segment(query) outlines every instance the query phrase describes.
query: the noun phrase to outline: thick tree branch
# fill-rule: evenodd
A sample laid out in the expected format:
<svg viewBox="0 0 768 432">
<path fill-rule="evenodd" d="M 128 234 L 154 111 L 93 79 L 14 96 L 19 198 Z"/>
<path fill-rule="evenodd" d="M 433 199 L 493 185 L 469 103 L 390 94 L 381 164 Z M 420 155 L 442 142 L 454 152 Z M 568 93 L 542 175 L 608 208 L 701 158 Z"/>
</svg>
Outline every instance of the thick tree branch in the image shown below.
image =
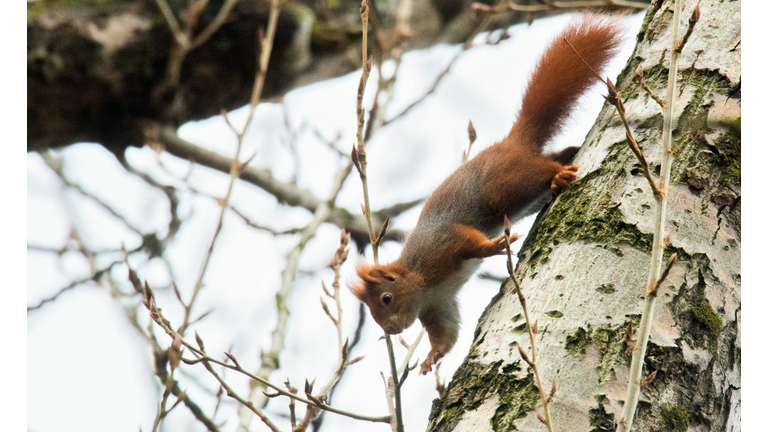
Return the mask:
<svg viewBox="0 0 768 432">
<path fill-rule="evenodd" d="M 269 0 L 246 1 L 212 0 L 204 3 L 172 2 L 164 12 L 152 1 L 121 1 L 87 2 L 70 9 L 56 5 L 50 0 L 39 0 L 28 5 L 27 44 L 28 120 L 28 150 L 39 150 L 82 142 L 96 142 L 118 154 L 128 146 L 142 145 L 142 120 L 179 124 L 216 115 L 223 109 L 230 110 L 247 104 L 256 68 L 252 54 L 258 51 L 257 31 L 267 25 Z M 356 2 L 337 2 L 330 10 L 327 2 L 289 2 L 280 17 L 274 43 L 274 62 L 264 84 L 264 98 L 279 97 L 291 89 L 353 71 L 358 65 L 350 59 L 349 53 L 359 49 L 361 34 Z M 423 48 L 438 42 L 466 41 L 467 32 L 480 20 L 466 2 L 432 2 L 412 9 L 408 49 Z M 383 2 L 376 7 L 383 20 L 394 20 L 398 15 L 397 2 Z M 401 37 L 398 28 L 386 28 L 381 35 L 384 44 L 390 45 Z M 499 27 L 527 18 L 519 15 L 496 22 Z"/>
<path fill-rule="evenodd" d="M 279 202 L 297 207 L 301 207 L 313 213 L 321 206 L 322 200 L 306 189 L 302 189 L 294 184 L 276 179 L 268 169 L 248 166 L 243 168 L 240 179 L 259 187 L 274 196 Z M 160 140 L 166 151 L 173 155 L 222 172 L 229 172 L 231 164 L 231 159 L 224 156 L 191 143 L 178 136 L 174 128 L 170 126 L 160 127 Z M 353 215 L 345 209 L 334 207 L 331 211 L 328 221 L 340 227 L 348 230 L 360 248 L 364 247 L 370 241 L 365 217 Z M 373 216 L 380 226 L 386 216 L 394 217 L 419 204 L 422 200 L 415 200 L 404 203 L 400 203 L 373 213 Z M 398 230 L 390 230 L 383 240 L 404 239 L 405 233 Z"/>
</svg>

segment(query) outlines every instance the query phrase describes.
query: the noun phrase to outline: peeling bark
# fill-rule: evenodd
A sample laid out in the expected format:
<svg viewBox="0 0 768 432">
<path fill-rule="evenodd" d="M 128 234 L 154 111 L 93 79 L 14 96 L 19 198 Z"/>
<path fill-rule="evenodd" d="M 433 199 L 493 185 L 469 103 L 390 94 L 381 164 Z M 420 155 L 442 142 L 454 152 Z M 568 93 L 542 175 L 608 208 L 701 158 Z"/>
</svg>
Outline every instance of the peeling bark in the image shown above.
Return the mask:
<svg viewBox="0 0 768 432">
<path fill-rule="evenodd" d="M 669 227 L 673 236 L 665 254 L 678 253 L 679 259 L 661 288 L 643 373 L 657 372 L 656 378 L 642 392 L 634 430 L 713 431 L 740 431 L 740 423 L 740 5 L 739 1 L 701 0 L 702 17 L 680 57 L 679 94 L 674 110 L 673 139 L 678 144 L 694 130 L 699 130 L 697 138 L 680 150 L 674 162 L 669 198 Z M 627 142 L 614 108 L 606 104 L 576 159 L 582 178 L 541 214 L 522 250 L 517 271 L 533 317 L 539 318 L 539 368 L 547 383 L 556 380 L 559 387 L 551 408 L 556 431 L 614 431 L 622 409 L 630 358 L 625 335 L 627 326 L 639 319 L 649 263 L 653 226 L 653 195 Z M 501 383 L 493 380 L 489 390 L 474 390 L 480 380 L 510 371 L 507 380 L 524 380 L 530 373 L 520 359 L 515 345 L 529 346 L 516 295 L 502 288 L 479 321 L 472 349 L 450 384 L 446 398 L 434 402 L 429 430 L 510 430 L 537 431 L 546 429 L 535 417 L 536 401 L 526 398 L 528 388 L 514 388 L 500 395 Z M 659 169 L 661 133 L 661 109 L 637 83 L 632 72 L 641 64 L 650 87 L 659 94 L 666 85 L 670 34 L 671 2 L 655 1 L 649 10 L 633 56 L 617 82 L 639 142 L 654 171 Z M 696 1 L 685 1 L 683 13 L 686 18 Z M 511 419 L 502 424 L 493 419 Z"/>
</svg>

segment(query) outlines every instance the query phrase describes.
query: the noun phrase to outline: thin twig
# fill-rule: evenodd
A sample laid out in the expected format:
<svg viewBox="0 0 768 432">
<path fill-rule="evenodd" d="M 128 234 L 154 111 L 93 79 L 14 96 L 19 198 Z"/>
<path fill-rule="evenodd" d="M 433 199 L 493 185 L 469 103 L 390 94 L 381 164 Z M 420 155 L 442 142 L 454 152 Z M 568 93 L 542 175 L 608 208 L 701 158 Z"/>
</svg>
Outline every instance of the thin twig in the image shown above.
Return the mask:
<svg viewBox="0 0 768 432">
<path fill-rule="evenodd" d="M 278 311 L 277 323 L 272 333 L 270 349 L 262 355 L 262 363 L 256 375 L 266 378 L 278 367 L 278 360 L 284 344 L 288 321 L 290 313 L 287 307 L 287 299 L 291 296 L 298 267 L 299 259 L 306 245 L 314 236 L 319 226 L 329 218 L 332 209 L 345 180 L 352 170 L 352 160 L 347 160 L 346 164 L 336 175 L 328 199 L 318 208 L 309 224 L 304 228 L 296 245 L 292 248 L 287 257 L 286 264 L 281 276 L 281 286 L 276 295 L 276 302 L 278 306 Z M 261 407 L 266 402 L 261 391 L 261 386 L 256 383 L 252 383 L 249 399 L 257 406 Z M 241 410 L 240 429 L 247 429 L 247 425 L 250 421 L 250 417 Z"/>
<path fill-rule="evenodd" d="M 647 291 L 645 296 L 656 296 L 662 284 L 667 277 L 678 257 L 677 253 L 673 253 L 668 259 L 663 271 L 659 277 L 656 283 L 653 287 L 653 289 Z"/>
<path fill-rule="evenodd" d="M 357 131 L 357 145 L 353 149 L 351 157 L 360 177 L 363 188 L 363 213 L 365 217 L 368 230 L 369 237 L 372 243 L 374 260 L 378 262 L 378 249 L 374 243 L 375 237 L 373 223 L 371 215 L 370 197 L 368 192 L 367 173 L 367 155 L 365 149 L 365 143 L 363 135 L 363 129 L 365 121 L 365 111 L 363 105 L 363 101 L 365 90 L 371 67 L 371 61 L 368 57 L 367 52 L 368 23 L 369 9 L 367 0 L 362 0 L 360 11 L 362 22 L 362 71 L 358 86 L 356 99 Z"/>
<path fill-rule="evenodd" d="M 395 424 L 392 426 L 394 431 L 399 432 L 404 432 L 404 426 L 402 418 L 401 391 L 397 367 L 392 344 L 392 340 L 390 336 L 386 334 L 385 338 L 387 349 L 391 375 L 388 384 L 392 390 L 394 398 L 395 416 Z"/>
<path fill-rule="evenodd" d="M 568 39 L 564 37 L 563 39 L 569 46 L 579 58 L 584 65 L 589 68 L 589 69 L 596 78 L 605 84 L 610 87 L 609 82 L 601 77 L 595 69 L 584 58 L 580 53 Z"/>
<path fill-rule="evenodd" d="M 613 83 L 609 79 L 608 84 L 609 93 L 606 97 L 609 103 L 613 104 L 616 108 L 625 130 L 625 134 L 628 145 L 637 159 L 650 186 L 655 197 L 663 196 L 663 191 L 659 187 L 651 172 L 649 164 L 638 144 L 626 116 L 626 112 L 624 104 Z"/>
<path fill-rule="evenodd" d="M 223 220 L 226 213 L 235 183 L 242 173 L 244 167 L 249 163 L 240 161 L 240 156 L 243 145 L 244 137 L 252 121 L 256 107 L 260 100 L 269 60 L 277 24 L 277 18 L 280 12 L 280 1 L 272 0 L 266 37 L 261 46 L 261 54 L 258 69 L 255 76 L 249 114 L 245 124 L 239 132 L 235 131 L 237 142 L 236 150 L 230 166 L 230 177 L 226 193 L 220 203 L 220 210 L 214 234 L 204 257 L 190 300 L 184 307 L 185 311 L 183 323 L 178 330 L 183 336 L 188 326 L 192 309 L 204 282 L 205 275 L 217 240 L 223 226 Z M 166 0 L 157 0 L 163 2 Z"/>
<path fill-rule="evenodd" d="M 352 353 L 359 342 L 360 342 L 362 334 L 362 330 L 365 323 L 366 313 L 367 313 L 365 303 L 360 302 L 358 306 L 358 316 L 357 325 L 352 340 L 348 345 L 348 353 Z M 322 411 L 312 422 L 313 431 L 318 432 L 322 425 L 325 411 Z M 339 388 L 337 384 L 347 375 L 342 375 L 337 383 L 331 390 L 326 399 L 329 401 L 333 399 L 333 393 Z M 348 365 L 352 364 L 362 357 L 358 357 L 348 361 Z"/>
<path fill-rule="evenodd" d="M 238 401 L 241 405 L 246 407 L 259 417 L 262 422 L 274 432 L 280 432 L 279 428 L 268 418 L 264 412 L 259 409 L 250 401 L 245 399 L 235 392 L 221 377 L 213 368 L 210 362 L 203 362 L 203 364 L 210 374 L 214 376 L 220 384 L 225 389 L 227 396 L 228 396 Z"/>
<path fill-rule="evenodd" d="M 467 149 L 463 152 L 462 157 L 462 163 L 466 162 L 469 158 L 473 143 L 476 141 L 477 135 L 476 131 L 471 120 L 470 120 L 468 124 L 468 144 Z"/>
<path fill-rule="evenodd" d="M 157 99 L 178 88 L 183 63 L 189 54 L 209 40 L 224 23 L 229 15 L 237 0 L 226 0 L 215 17 L 199 35 L 193 37 L 193 32 L 204 8 L 207 4 L 207 0 L 197 3 L 191 2 L 183 29 L 166 0 L 155 0 L 173 36 L 174 43 L 170 49 L 165 79 L 153 90 L 153 96 Z M 181 106 L 178 93 L 176 92 L 174 106 Z"/>
<path fill-rule="evenodd" d="M 194 50 L 208 41 L 213 34 L 223 25 L 232 9 L 238 0 L 226 0 L 217 14 L 207 27 L 194 38 L 190 44 L 190 50 Z"/>
<path fill-rule="evenodd" d="M 179 336 L 180 343 L 194 354 L 195 359 L 180 358 L 183 363 L 191 365 L 201 363 L 212 363 L 237 372 L 251 379 L 259 382 L 283 396 L 293 398 L 302 403 L 315 406 L 327 411 L 351 418 L 364 421 L 386 423 L 390 423 L 390 416 L 366 416 L 339 409 L 323 403 L 316 402 L 293 393 L 289 389 L 285 389 L 255 374 L 251 373 L 240 365 L 236 358 L 231 353 L 225 353 L 231 363 L 217 359 L 208 355 L 204 349 L 205 344 L 200 336 L 196 334 L 197 346 L 188 342 L 183 338 L 172 328 L 170 323 L 163 315 L 156 303 L 155 294 L 146 282 L 144 286 L 145 298 L 142 304 L 149 310 L 151 319 L 170 337 L 175 340 Z"/>
<path fill-rule="evenodd" d="M 161 397 L 155 419 L 153 423 L 152 432 L 157 432 L 162 421 L 167 415 L 176 405 L 175 403 L 170 410 L 165 409 L 168 399 L 172 392 L 173 385 L 175 381 L 173 377 L 175 371 L 180 363 L 181 355 L 181 338 L 178 334 L 174 339 L 167 351 L 167 362 L 170 366 L 170 372 L 165 376 L 164 390 Z"/>
<path fill-rule="evenodd" d="M 550 398 L 544 390 L 537 364 L 536 334 L 538 330 L 538 322 L 532 324 L 529 315 L 527 307 L 527 301 L 524 295 L 521 287 L 514 273 L 514 269 L 512 260 L 511 243 L 517 240 L 518 234 L 511 234 L 511 223 L 505 214 L 504 221 L 504 236 L 507 258 L 507 267 L 510 279 L 514 284 L 519 302 L 523 311 L 530 342 L 531 352 L 530 357 L 526 352 L 522 346 L 518 345 L 519 352 L 523 360 L 530 366 L 533 371 L 534 375 L 541 399 L 544 412 L 544 417 L 543 422 L 546 426 L 549 432 L 553 432 L 553 425 L 549 409 Z M 554 390 L 550 393 L 554 394 Z"/>
<path fill-rule="evenodd" d="M 126 262 L 126 259 L 122 259 L 113 261 L 105 267 L 98 269 L 95 268 L 95 260 L 89 258 L 89 262 L 92 262 L 92 275 L 79 279 L 73 281 L 58 290 L 49 297 L 44 298 L 34 305 L 27 307 L 27 313 L 38 310 L 44 306 L 58 299 L 61 295 L 77 287 L 90 282 L 98 284 L 101 278 L 109 275 L 112 269 L 117 265 Z M 90 256 L 95 257 L 98 253 L 88 250 L 79 241 L 80 245 L 79 252 L 83 253 L 86 257 Z M 145 248 L 143 244 L 131 250 L 125 252 L 126 256 L 137 252 Z"/>
<path fill-rule="evenodd" d="M 423 94 L 408 105 L 398 113 L 380 123 L 382 127 L 394 122 L 402 118 L 419 105 L 437 90 L 438 86 L 449 73 L 452 68 L 462 55 L 475 46 L 472 42 L 476 35 L 488 29 L 496 18 L 492 15 L 488 15 L 482 20 L 468 36 L 466 42 L 461 47 L 460 51 L 454 55 L 444 68 L 433 81 L 429 89 Z"/>
<path fill-rule="evenodd" d="M 129 221 L 116 209 L 97 196 L 87 190 L 82 186 L 70 180 L 65 174 L 62 164 L 62 160 L 54 156 L 49 152 L 44 152 L 40 154 L 46 164 L 58 177 L 66 187 L 73 189 L 83 196 L 89 199 L 97 204 L 126 226 L 130 231 L 144 238 L 144 233 L 136 226 Z"/>
<path fill-rule="evenodd" d="M 642 65 L 638 65 L 635 71 L 635 75 L 638 79 L 640 85 L 653 100 L 656 101 L 659 106 L 663 109 L 665 105 L 665 101 L 652 90 L 644 78 L 644 75 Z"/>
<path fill-rule="evenodd" d="M 422 327 L 414 340 L 410 345 L 407 352 L 405 357 L 404 357 L 398 370 L 398 374 L 402 377 L 406 370 L 410 368 L 409 364 L 411 359 L 422 339 L 425 333 L 424 327 Z"/>
<path fill-rule="evenodd" d="M 240 218 L 244 223 L 250 227 L 260 231 L 264 231 L 275 236 L 291 235 L 300 233 L 303 228 L 290 228 L 282 230 L 278 230 L 255 221 L 245 214 L 242 210 L 230 203 L 228 203 L 228 209 L 234 214 Z M 187 186 L 186 190 L 195 195 L 211 199 L 215 201 L 220 205 L 222 204 L 222 199 L 211 194 L 200 190 L 191 185 L 185 185 Z"/>
<path fill-rule="evenodd" d="M 695 128 L 687 135 L 686 135 L 678 145 L 670 150 L 674 157 L 676 156 L 686 147 L 694 140 L 695 140 L 698 135 L 699 129 Z"/>
<path fill-rule="evenodd" d="M 331 261 L 331 267 L 334 273 L 334 279 L 332 285 L 333 290 L 332 297 L 336 305 L 336 316 L 332 316 L 325 303 L 322 303 L 326 312 L 336 328 L 338 351 L 338 361 L 337 366 L 333 374 L 317 393 L 313 394 L 313 397 L 321 401 L 325 401 L 328 395 L 338 382 L 349 364 L 348 360 L 348 340 L 344 342 L 343 335 L 343 310 L 341 305 L 340 288 L 340 269 L 343 263 L 345 262 L 349 252 L 348 245 L 350 240 L 349 236 L 343 229 L 340 238 L 340 246 L 336 251 Z M 294 427 L 295 431 L 305 431 L 317 415 L 321 410 L 311 406 L 308 406 L 304 417 L 300 423 Z"/>
<path fill-rule="evenodd" d="M 645 176 L 653 192 L 656 197 L 662 195 L 662 193 L 653 177 L 648 162 L 638 144 L 626 117 L 626 110 L 622 99 L 615 86 L 610 79 L 603 79 L 581 55 L 577 49 L 570 43 L 566 37 L 564 40 L 576 54 L 580 59 L 592 72 L 599 80 L 606 84 L 608 93 L 605 98 L 609 103 L 615 106 L 625 129 L 625 133 L 629 147 L 638 160 Z"/>
<path fill-rule="evenodd" d="M 52 295 L 41 300 L 37 303 L 31 306 L 27 306 L 27 313 L 37 310 L 59 298 L 63 294 L 83 284 L 91 282 L 98 283 L 98 279 L 109 272 L 114 266 L 122 263 L 122 260 L 118 260 L 111 263 L 103 269 L 98 270 L 91 275 L 84 278 L 73 281 L 58 290 Z"/>
<path fill-rule="evenodd" d="M 671 256 L 666 268 L 662 274 L 663 253 L 666 245 L 664 240 L 667 221 L 667 192 L 669 188 L 672 162 L 674 157 L 672 149 L 672 110 L 674 103 L 679 54 L 685 42 L 679 40 L 681 1 L 675 0 L 672 21 L 672 37 L 666 103 L 663 109 L 661 174 L 659 182 L 664 193 L 654 194 L 656 205 L 653 241 L 651 252 L 650 268 L 644 303 L 631 363 L 623 413 L 619 421 L 618 431 L 623 432 L 631 431 L 642 383 L 642 371 L 653 318 L 658 291 L 658 286 L 669 271 L 674 261 Z M 699 18 L 698 4 L 694 9 L 689 24 L 688 35 Z"/>
<path fill-rule="evenodd" d="M 310 212 L 314 213 L 324 200 L 308 190 L 299 188 L 295 184 L 276 179 L 269 170 L 253 166 L 244 166 L 238 179 L 258 187 L 272 195 L 281 203 L 288 205 L 302 208 Z M 231 158 L 219 154 L 194 144 L 178 136 L 176 129 L 170 126 L 165 125 L 159 127 L 159 138 L 168 153 L 185 160 L 191 160 L 195 163 L 222 172 L 229 172 L 231 167 Z M 328 221 L 341 228 L 346 228 L 358 243 L 369 239 L 365 217 L 353 214 L 345 209 L 337 207 L 333 209 Z M 389 215 L 393 217 L 419 204 L 424 199 L 419 199 L 408 203 L 400 204 L 374 212 L 372 216 L 377 224 L 381 223 L 383 219 L 380 215 Z M 403 239 L 406 233 L 401 230 L 389 230 L 388 235 L 385 239 Z"/>
<path fill-rule="evenodd" d="M 213 235 L 205 254 L 195 283 L 193 289 L 191 297 L 188 303 L 184 305 L 184 315 L 183 322 L 178 331 L 183 335 L 190 323 L 191 313 L 199 293 L 203 287 L 205 277 L 215 245 L 222 230 L 224 217 L 231 197 L 235 182 L 240 173 L 239 165 L 239 159 L 242 146 L 242 140 L 238 140 L 236 152 L 232 162 L 229 181 L 225 195 L 220 202 L 220 209 Z"/>
<path fill-rule="evenodd" d="M 156 0 L 156 3 L 162 14 L 176 42 L 177 43 L 181 44 L 184 37 L 180 25 L 173 12 L 166 0 Z"/>
<path fill-rule="evenodd" d="M 259 63 L 251 95 L 249 113 L 245 124 L 240 132 L 239 139 L 242 139 L 247 132 L 251 124 L 255 110 L 260 101 L 273 46 L 277 25 L 278 18 L 280 14 L 282 5 L 281 0 L 271 0 L 270 5 L 270 11 L 266 33 L 260 47 Z"/>
<path fill-rule="evenodd" d="M 688 27 L 680 42 L 675 45 L 673 50 L 677 53 L 681 53 L 688 40 L 692 33 L 700 17 L 700 10 L 698 2 L 689 18 Z"/>
<path fill-rule="evenodd" d="M 364 202 L 362 208 L 367 224 L 374 262 L 378 263 L 378 246 L 385 228 L 382 229 L 382 235 L 376 235 L 373 224 L 367 178 L 367 157 L 363 132 L 365 120 L 365 111 L 363 105 L 363 99 L 367 82 L 371 67 L 371 60 L 367 55 L 369 7 L 368 0 L 362 0 L 360 10 L 362 25 L 362 70 L 359 82 L 356 100 L 357 134 L 357 143 L 352 150 L 351 159 L 358 172 L 362 185 Z M 390 392 L 394 398 L 394 407 L 388 402 L 390 409 L 394 409 L 394 414 L 390 410 L 392 431 L 403 432 L 402 410 L 397 368 L 390 336 L 384 334 L 387 347 L 391 376 L 390 381 L 387 385 L 388 393 L 388 401 L 392 402 L 389 396 Z"/>
<path fill-rule="evenodd" d="M 400 0 L 397 10 L 394 42 L 388 50 L 375 13 L 371 13 L 371 26 L 374 32 L 374 41 L 377 48 L 376 64 L 378 71 L 378 83 L 372 106 L 369 112 L 369 120 L 365 132 L 365 140 L 370 139 L 374 132 L 385 124 L 384 113 L 388 112 L 387 108 L 394 98 L 394 93 L 393 89 L 397 80 L 402 62 L 402 57 L 406 49 L 406 43 L 413 34 L 410 23 L 413 5 L 411 0 Z M 393 73 L 386 79 L 384 75 L 383 68 L 386 57 L 390 57 L 394 64 Z"/>
</svg>

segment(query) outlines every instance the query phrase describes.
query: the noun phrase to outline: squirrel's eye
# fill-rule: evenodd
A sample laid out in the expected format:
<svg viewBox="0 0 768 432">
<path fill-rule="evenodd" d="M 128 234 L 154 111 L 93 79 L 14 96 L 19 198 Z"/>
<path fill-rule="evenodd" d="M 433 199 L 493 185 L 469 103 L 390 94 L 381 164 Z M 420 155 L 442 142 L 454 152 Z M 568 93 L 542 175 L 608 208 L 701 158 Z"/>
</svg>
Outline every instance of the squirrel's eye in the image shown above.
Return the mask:
<svg viewBox="0 0 768 432">
<path fill-rule="evenodd" d="M 382 300 L 385 305 L 386 305 L 390 304 L 392 300 L 392 295 L 389 293 L 387 293 L 382 296 Z"/>
</svg>

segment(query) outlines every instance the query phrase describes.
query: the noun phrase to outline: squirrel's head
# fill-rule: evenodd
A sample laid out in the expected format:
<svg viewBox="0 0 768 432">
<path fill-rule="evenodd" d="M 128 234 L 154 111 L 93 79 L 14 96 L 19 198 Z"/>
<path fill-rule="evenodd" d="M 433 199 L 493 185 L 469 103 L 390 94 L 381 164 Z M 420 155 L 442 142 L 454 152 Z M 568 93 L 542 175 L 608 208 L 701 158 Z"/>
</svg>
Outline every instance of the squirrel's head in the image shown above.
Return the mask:
<svg viewBox="0 0 768 432">
<path fill-rule="evenodd" d="M 385 265 L 377 264 L 369 265 L 362 263 L 358 265 L 357 272 L 361 280 L 349 286 L 354 295 L 368 306 L 374 319 L 387 334 L 398 334 L 413 324 L 421 311 L 421 302 L 418 293 L 418 282 L 411 271 L 396 262 Z"/>
</svg>

